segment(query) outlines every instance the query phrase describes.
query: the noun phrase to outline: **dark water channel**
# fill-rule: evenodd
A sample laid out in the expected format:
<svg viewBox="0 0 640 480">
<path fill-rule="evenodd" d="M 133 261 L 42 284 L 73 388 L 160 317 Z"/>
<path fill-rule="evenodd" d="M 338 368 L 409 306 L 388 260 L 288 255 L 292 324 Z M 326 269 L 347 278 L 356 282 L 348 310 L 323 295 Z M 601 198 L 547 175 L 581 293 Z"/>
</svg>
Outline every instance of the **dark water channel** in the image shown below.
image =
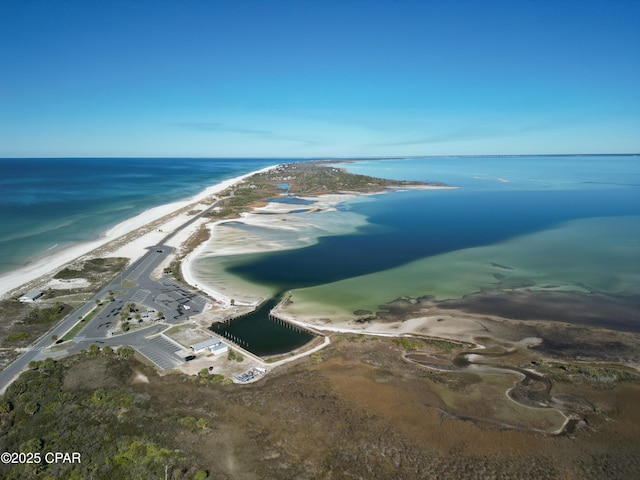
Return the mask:
<svg viewBox="0 0 640 480">
<path fill-rule="evenodd" d="M 211 330 L 226 338 L 230 339 L 247 350 L 259 356 L 268 356 L 281 354 L 289 352 L 304 345 L 313 339 L 313 335 L 291 324 L 274 319 L 269 314 L 281 299 L 281 296 L 277 296 L 264 303 L 254 312 L 229 323 L 215 324 L 211 327 Z"/>
</svg>

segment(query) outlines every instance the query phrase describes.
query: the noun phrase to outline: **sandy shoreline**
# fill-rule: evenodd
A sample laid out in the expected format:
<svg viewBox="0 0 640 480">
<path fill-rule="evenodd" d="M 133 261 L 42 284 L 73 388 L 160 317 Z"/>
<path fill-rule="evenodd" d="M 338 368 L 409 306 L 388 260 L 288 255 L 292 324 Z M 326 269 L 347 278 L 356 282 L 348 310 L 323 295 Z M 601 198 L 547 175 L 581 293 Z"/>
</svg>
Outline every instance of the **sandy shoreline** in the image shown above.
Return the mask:
<svg viewBox="0 0 640 480">
<path fill-rule="evenodd" d="M 202 291 L 211 297 L 223 303 L 228 306 L 231 302 L 231 298 L 205 284 L 201 284 L 195 277 L 192 266 L 193 261 L 197 258 L 208 245 L 208 241 L 201 244 L 184 258 L 181 263 L 181 271 L 184 281 L 188 284 Z M 209 225 L 208 228 L 210 232 L 211 238 L 213 238 L 215 226 L 222 222 L 216 222 Z"/>
<path fill-rule="evenodd" d="M 126 257 L 132 262 L 144 255 L 149 247 L 158 243 L 170 233 L 178 233 L 166 243 L 177 249 L 177 253 L 188 253 L 181 263 L 181 273 L 186 283 L 229 306 L 232 297 L 223 292 L 228 285 L 213 285 L 198 279 L 193 267 L 194 261 L 210 247 L 221 224 L 240 221 L 247 225 L 293 231 L 293 241 L 266 241 L 263 245 L 260 241 L 236 242 L 216 246 L 216 255 L 240 254 L 294 248 L 299 248 L 306 243 L 313 243 L 314 229 L 327 233 L 321 221 L 316 223 L 306 220 L 294 221 L 288 213 L 306 208 L 314 215 L 324 212 L 336 212 L 339 204 L 356 197 L 393 192 L 394 189 L 374 193 L 356 192 L 345 192 L 300 198 L 314 201 L 311 205 L 304 207 L 279 203 L 269 203 L 265 206 L 242 213 L 239 219 L 227 219 L 210 223 L 205 217 L 186 228 L 181 228 L 191 217 L 187 212 L 191 210 L 202 210 L 210 206 L 211 202 L 203 203 L 211 197 L 253 175 L 277 168 L 277 164 L 229 179 L 209 187 L 193 197 L 151 208 L 110 228 L 95 241 L 79 244 L 39 259 L 31 264 L 0 277 L 0 297 L 7 297 L 31 288 L 58 288 L 70 286 L 52 278 L 53 274 L 63 267 L 83 257 Z M 353 324 L 352 319 L 343 318 L 339 315 L 329 323 L 318 322 L 311 312 L 299 312 L 292 316 L 290 312 L 282 312 L 290 322 L 330 332 L 348 332 L 390 336 L 425 332 L 425 323 L 431 324 L 431 319 L 422 318 L 403 324 L 366 326 Z M 190 252 L 179 252 L 182 245 L 204 224 L 210 231 L 210 239 L 202 243 Z M 433 334 L 458 338 L 468 336 L 461 333 L 470 326 L 463 321 L 455 327 L 446 329 L 433 329 Z M 244 298 L 235 291 L 233 299 L 239 305 L 254 305 L 264 300 L 250 297 Z M 444 186 L 423 186 L 419 187 L 404 187 L 398 190 L 418 188 L 430 189 L 453 188 Z M 342 221 L 354 228 L 359 222 L 351 218 Z M 346 225 L 334 224 L 335 232 L 343 230 Z M 285 225 L 275 220 L 284 216 L 288 217 Z M 302 230 L 306 235 L 304 239 L 296 238 Z"/>
<path fill-rule="evenodd" d="M 242 281 L 221 271 L 215 271 L 214 280 L 200 277 L 193 264 L 201 257 L 223 257 L 280 251 L 301 248 L 313 244 L 322 236 L 336 235 L 355 230 L 367 220 L 342 211 L 330 219 L 320 219 L 324 213 L 330 215 L 338 211 L 341 203 L 373 193 L 346 192 L 342 193 L 298 197 L 314 202 L 308 205 L 290 204 L 273 202 L 241 214 L 240 218 L 222 220 L 208 225 L 211 237 L 191 252 L 181 261 L 181 273 L 185 282 L 227 305 L 234 299 L 236 304 L 256 306 L 270 296 L 268 292 L 256 293 Z M 392 324 L 358 324 L 353 313 L 336 308 L 325 322 L 317 318 L 317 312 L 324 310 L 306 302 L 302 310 L 291 311 L 286 307 L 279 312 L 281 318 L 306 328 L 314 328 L 328 332 L 359 333 L 387 336 L 424 333 L 427 329 L 425 324 L 432 324 L 431 318 L 421 318 L 411 322 L 399 322 Z M 447 326 L 453 328 L 433 328 L 435 336 L 451 336 L 460 339 L 462 331 L 473 331 L 477 333 L 475 328 L 470 329 L 467 321 L 458 322 L 452 319 Z M 430 189 L 451 188 L 427 186 Z M 245 227 L 258 228 L 257 233 Z M 378 194 L 393 192 L 389 190 Z"/>
<path fill-rule="evenodd" d="M 204 292 L 213 298 L 229 305 L 232 297 L 221 291 L 230 285 L 213 285 L 198 279 L 193 266 L 194 261 L 209 250 L 212 242 L 218 241 L 225 234 L 220 232 L 219 227 L 227 223 L 235 223 L 240 222 L 244 225 L 286 230 L 292 232 L 299 232 L 301 228 L 311 226 L 302 222 L 297 223 L 288 216 L 286 224 L 278 221 L 291 212 L 305 209 L 314 213 L 336 211 L 337 204 L 357 196 L 351 192 L 347 194 L 337 194 L 321 195 L 317 197 L 303 197 L 307 199 L 313 199 L 313 204 L 303 206 L 272 202 L 244 213 L 237 219 L 228 219 L 215 222 L 208 225 L 210 236 L 209 240 L 201 244 L 184 258 L 181 263 L 181 270 L 182 276 L 186 283 Z M 289 242 L 260 241 L 244 234 L 244 238 L 233 241 L 226 239 L 215 245 L 215 256 L 221 256 L 234 255 L 281 250 L 300 247 L 312 241 L 296 238 L 300 245 L 293 245 Z M 248 292 L 235 292 L 233 296 L 235 303 L 239 305 L 255 305 L 263 301 L 268 294 L 252 295 Z"/>
<path fill-rule="evenodd" d="M 176 233 L 166 244 L 176 249 L 175 255 L 167 258 L 167 263 L 177 256 L 181 258 L 182 275 L 186 283 L 228 306 L 233 298 L 238 305 L 259 303 L 267 298 L 242 289 L 244 284 L 234 284 L 232 279 L 219 275 L 217 283 L 198 278 L 194 269 L 194 261 L 201 256 L 221 256 L 298 248 L 311 244 L 320 231 L 321 235 L 334 234 L 347 228 L 356 228 L 362 219 L 342 211 L 327 223 L 308 219 L 336 211 L 339 204 L 351 198 L 365 196 L 372 193 L 350 192 L 304 197 L 314 202 L 307 206 L 273 203 L 241 213 L 239 217 L 212 222 L 204 216 L 183 229 L 184 224 L 193 218 L 192 210 L 203 210 L 213 204 L 210 197 L 255 174 L 275 169 L 280 165 L 274 165 L 229 179 L 207 188 L 194 197 L 150 209 L 111 228 L 98 240 L 75 246 L 52 255 L 0 278 L 0 297 L 8 297 L 32 288 L 45 289 L 86 288 L 86 282 L 81 279 L 57 280 L 52 276 L 64 266 L 85 258 L 124 257 L 133 262 L 171 233 Z M 279 317 L 302 327 L 320 330 L 329 335 L 333 332 L 386 336 L 424 336 L 473 343 L 483 337 L 518 339 L 551 337 L 565 340 L 575 329 L 571 330 L 572 324 L 566 324 L 558 330 L 560 324 L 539 319 L 525 322 L 485 314 L 477 315 L 460 310 L 440 309 L 434 306 L 416 311 L 416 315 L 395 321 L 363 322 L 352 312 L 340 307 L 326 310 L 319 303 L 296 301 L 294 296 L 294 301 L 278 310 Z M 635 337 L 625 333 L 603 330 L 598 334 L 608 342 L 615 341 L 626 346 L 620 355 L 609 354 L 603 345 L 600 357 L 622 362 L 637 369 L 637 356 L 623 357 L 631 350 Z M 191 251 L 187 245 L 190 237 L 205 225 L 210 231 L 210 238 Z M 258 233 L 223 232 L 225 222 L 244 223 L 250 230 L 255 227 Z M 308 218 L 297 218 L 291 211 L 309 207 Z M 166 264 L 161 264 L 151 276 L 160 275 Z M 261 239 L 266 229 L 277 233 Z M 215 243 L 216 237 L 223 236 L 227 243 Z M 577 349 L 576 354 L 586 355 L 582 350 Z M 451 188 L 429 186 L 430 189 Z"/>
<path fill-rule="evenodd" d="M 175 215 L 181 210 L 197 204 L 254 174 L 265 172 L 277 167 L 279 165 L 273 165 L 268 167 L 229 179 L 209 187 L 193 197 L 148 209 L 139 214 L 120 223 L 107 230 L 96 240 L 79 244 L 62 250 L 52 255 L 45 256 L 23 267 L 0 276 L 0 298 L 12 296 L 22 289 L 27 289 L 31 283 L 44 283 L 44 277 L 49 275 L 68 264 L 93 251 L 168 216 Z M 145 253 L 144 247 L 151 246 L 185 223 L 189 218 L 185 213 L 183 218 L 168 219 L 166 223 L 162 225 L 161 232 L 155 229 L 155 235 L 149 235 L 150 232 L 142 232 L 124 245 L 109 252 L 110 256 L 119 256 L 128 257 L 132 263 Z"/>
<path fill-rule="evenodd" d="M 315 196 L 298 196 L 304 200 L 310 200 L 311 204 L 305 205 L 271 202 L 243 213 L 238 218 L 221 220 L 208 225 L 211 237 L 187 255 L 181 262 L 181 274 L 186 283 L 229 305 L 232 297 L 237 305 L 257 305 L 270 296 L 267 286 L 262 290 L 257 284 L 255 290 L 237 278 L 229 276 L 225 279 L 213 282 L 200 278 L 194 270 L 194 263 L 199 257 L 206 256 L 220 257 L 271 252 L 301 248 L 316 243 L 320 236 L 333 235 L 354 231 L 357 227 L 366 223 L 365 218 L 358 218 L 345 212 L 337 214 L 340 204 L 359 197 L 388 193 L 394 190 L 373 193 L 359 192 L 349 192 L 326 194 Z M 246 227 L 255 227 L 260 229 L 260 233 L 256 234 L 243 230 L 232 232 L 232 226 L 239 224 Z M 336 215 L 332 220 L 322 219 L 323 214 Z"/>
</svg>

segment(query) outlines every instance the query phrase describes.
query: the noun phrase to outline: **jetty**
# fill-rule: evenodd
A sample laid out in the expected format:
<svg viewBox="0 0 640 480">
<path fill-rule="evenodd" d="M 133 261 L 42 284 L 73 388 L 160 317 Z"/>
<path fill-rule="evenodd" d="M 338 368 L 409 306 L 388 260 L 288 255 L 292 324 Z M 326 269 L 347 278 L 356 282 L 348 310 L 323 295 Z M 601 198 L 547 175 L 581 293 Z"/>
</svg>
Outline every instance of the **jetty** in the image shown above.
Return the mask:
<svg viewBox="0 0 640 480">
<path fill-rule="evenodd" d="M 305 332 L 315 336 L 325 336 L 322 332 L 302 323 L 292 319 L 282 314 L 281 309 L 288 304 L 291 298 L 292 294 L 291 292 L 287 292 L 279 302 L 270 310 L 269 315 L 270 320 L 300 332 Z"/>
</svg>

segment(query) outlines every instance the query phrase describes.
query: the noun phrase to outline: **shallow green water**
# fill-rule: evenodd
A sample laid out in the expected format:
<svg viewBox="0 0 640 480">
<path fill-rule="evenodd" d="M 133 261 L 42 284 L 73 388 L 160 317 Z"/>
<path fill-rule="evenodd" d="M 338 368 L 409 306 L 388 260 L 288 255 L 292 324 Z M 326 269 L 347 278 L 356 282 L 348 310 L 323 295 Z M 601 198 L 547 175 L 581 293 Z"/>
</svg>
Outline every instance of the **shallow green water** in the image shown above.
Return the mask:
<svg viewBox="0 0 640 480">
<path fill-rule="evenodd" d="M 525 158 L 457 159 L 385 161 L 348 164 L 348 168 L 364 173 L 400 178 L 395 166 L 409 179 L 456 181 L 463 189 L 415 191 L 370 197 L 365 201 L 345 202 L 342 214 L 363 220 L 351 230 L 334 229 L 329 221 L 322 237 L 317 222 L 314 231 L 301 230 L 290 234 L 307 236 L 306 247 L 225 257 L 212 270 L 222 277 L 234 278 L 273 292 L 293 290 L 294 304 L 286 310 L 290 313 L 312 312 L 316 317 L 350 315 L 355 309 L 375 310 L 377 306 L 402 296 L 431 296 L 437 299 L 458 298 L 481 291 L 521 288 L 632 295 L 640 295 L 640 172 L 637 157 L 595 157 Z"/>
</svg>

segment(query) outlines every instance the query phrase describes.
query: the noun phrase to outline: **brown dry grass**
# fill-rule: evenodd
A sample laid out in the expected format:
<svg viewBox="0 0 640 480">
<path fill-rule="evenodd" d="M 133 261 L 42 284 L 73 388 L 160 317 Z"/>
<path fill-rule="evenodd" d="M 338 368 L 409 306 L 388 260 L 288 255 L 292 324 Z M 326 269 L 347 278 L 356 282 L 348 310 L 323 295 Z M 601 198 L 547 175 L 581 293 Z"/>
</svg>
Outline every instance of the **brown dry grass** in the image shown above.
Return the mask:
<svg viewBox="0 0 640 480">
<path fill-rule="evenodd" d="M 506 478 L 539 479 L 637 478 L 640 473 L 640 426 L 637 421 L 640 410 L 640 382 L 622 381 L 603 388 L 590 383 L 554 382 L 553 389 L 557 394 L 582 398 L 594 408 L 581 413 L 585 425 L 573 435 L 552 435 L 501 426 L 494 422 L 496 396 L 505 398 L 503 389 L 514 379 L 510 373 L 488 382 L 485 374 L 436 372 L 403 359 L 404 349 L 390 340 L 356 335 L 333 335 L 333 344 L 314 355 L 280 367 L 254 385 L 203 384 L 182 375 L 157 375 L 153 369 L 134 360 L 118 361 L 109 356 L 71 362 L 65 374 L 62 390 L 91 396 L 94 389 L 121 389 L 145 405 L 142 411 L 120 420 L 141 428 L 166 448 L 182 450 L 193 457 L 193 464 L 208 470 L 211 479 L 415 479 Z M 187 417 L 206 420 L 207 429 L 187 428 L 179 422 Z M 476 419 L 462 419 L 457 416 L 464 409 Z M 91 462 L 91 452 L 85 453 L 82 461 Z M 149 382 L 136 381 L 143 374 Z"/>
<path fill-rule="evenodd" d="M 494 420 L 496 395 L 503 397 L 512 375 L 485 384 L 486 378 L 471 374 L 432 373 L 422 367 L 402 361 L 400 348 L 390 341 L 353 336 L 336 336 L 332 346 L 322 351 L 320 358 L 302 360 L 276 371 L 257 384 L 246 386 L 186 386 L 180 377 L 159 377 L 148 373 L 150 384 L 136 384 L 131 387 L 148 393 L 163 413 L 179 411 L 201 416 L 205 412 L 212 417 L 213 431 L 207 435 L 180 432 L 176 438 L 222 478 L 568 478 L 631 478 L 640 472 L 640 455 L 635 447 L 640 440 L 640 429 L 636 421 L 640 408 L 640 384 L 623 383 L 608 389 L 600 389 L 587 385 L 562 384 L 562 393 L 584 397 L 597 408 L 584 416 L 586 426 L 571 438 L 497 426 Z M 458 418 L 452 395 L 477 419 L 467 420 Z M 461 376 L 454 381 L 443 376 Z M 475 392 L 463 402 L 468 391 Z"/>
</svg>

